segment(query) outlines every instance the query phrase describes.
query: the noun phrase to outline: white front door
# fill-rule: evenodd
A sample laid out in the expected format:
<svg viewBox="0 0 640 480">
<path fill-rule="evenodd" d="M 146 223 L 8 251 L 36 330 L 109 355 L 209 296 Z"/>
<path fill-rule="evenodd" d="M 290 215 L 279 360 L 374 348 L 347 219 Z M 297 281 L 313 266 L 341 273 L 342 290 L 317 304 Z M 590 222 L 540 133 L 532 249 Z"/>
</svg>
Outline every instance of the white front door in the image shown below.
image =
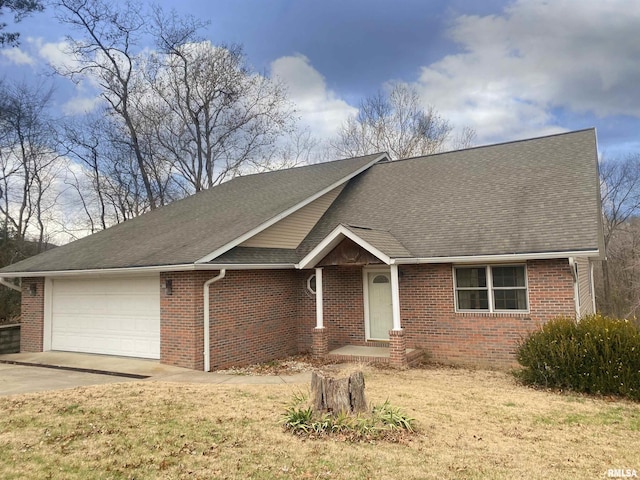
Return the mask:
<svg viewBox="0 0 640 480">
<path fill-rule="evenodd" d="M 386 271 L 366 271 L 368 306 L 368 339 L 375 340 L 389 340 L 389 331 L 393 327 L 392 304 L 391 283 L 390 272 Z"/>
</svg>

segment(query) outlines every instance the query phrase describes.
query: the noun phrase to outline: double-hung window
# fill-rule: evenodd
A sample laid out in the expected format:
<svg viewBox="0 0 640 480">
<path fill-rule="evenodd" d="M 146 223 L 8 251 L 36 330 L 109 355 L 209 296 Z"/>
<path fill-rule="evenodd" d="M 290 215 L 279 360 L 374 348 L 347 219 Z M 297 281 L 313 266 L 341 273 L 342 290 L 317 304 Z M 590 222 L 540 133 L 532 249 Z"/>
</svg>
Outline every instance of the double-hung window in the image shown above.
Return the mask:
<svg viewBox="0 0 640 480">
<path fill-rule="evenodd" d="M 487 266 L 454 266 L 456 307 L 458 311 L 528 311 L 526 267 L 522 265 L 489 265 Z"/>
</svg>

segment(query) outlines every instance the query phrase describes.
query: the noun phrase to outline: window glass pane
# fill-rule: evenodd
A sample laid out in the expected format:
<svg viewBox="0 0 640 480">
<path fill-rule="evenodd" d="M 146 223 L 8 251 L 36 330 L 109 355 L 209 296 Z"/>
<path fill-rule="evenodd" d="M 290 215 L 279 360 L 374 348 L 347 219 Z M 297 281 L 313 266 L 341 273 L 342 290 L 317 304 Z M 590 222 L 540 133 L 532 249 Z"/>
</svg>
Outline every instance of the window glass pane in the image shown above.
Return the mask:
<svg viewBox="0 0 640 480">
<path fill-rule="evenodd" d="M 522 289 L 512 290 L 494 290 L 494 305 L 496 310 L 527 310 L 526 295 L 526 290 Z"/>
<path fill-rule="evenodd" d="M 507 266 L 505 267 L 492 267 L 493 286 L 498 288 L 503 287 L 525 287 L 525 270 L 524 266 Z"/>
<path fill-rule="evenodd" d="M 466 268 L 456 268 L 456 282 L 458 287 L 486 287 L 486 271 L 485 267 L 475 268 Z"/>
<path fill-rule="evenodd" d="M 375 284 L 384 283 L 389 283 L 389 280 L 387 276 L 383 275 L 377 275 L 373 280 L 372 284 L 373 283 Z"/>
<path fill-rule="evenodd" d="M 458 309 L 463 310 L 476 310 L 474 309 L 488 310 L 488 292 L 485 290 L 458 290 Z"/>
</svg>

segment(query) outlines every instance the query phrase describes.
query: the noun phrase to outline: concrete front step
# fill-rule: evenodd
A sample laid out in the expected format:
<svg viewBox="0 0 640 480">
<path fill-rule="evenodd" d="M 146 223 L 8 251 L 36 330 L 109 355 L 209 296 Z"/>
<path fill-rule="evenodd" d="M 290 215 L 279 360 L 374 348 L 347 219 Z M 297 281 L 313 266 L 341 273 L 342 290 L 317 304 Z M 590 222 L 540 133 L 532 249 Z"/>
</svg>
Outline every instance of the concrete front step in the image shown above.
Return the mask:
<svg viewBox="0 0 640 480">
<path fill-rule="evenodd" d="M 326 356 L 327 360 L 336 362 L 355 363 L 372 363 L 389 364 L 389 347 L 384 347 L 356 346 L 350 345 L 330 351 Z M 423 357 L 423 351 L 418 349 L 407 349 L 407 362 L 409 366 L 418 363 Z"/>
</svg>

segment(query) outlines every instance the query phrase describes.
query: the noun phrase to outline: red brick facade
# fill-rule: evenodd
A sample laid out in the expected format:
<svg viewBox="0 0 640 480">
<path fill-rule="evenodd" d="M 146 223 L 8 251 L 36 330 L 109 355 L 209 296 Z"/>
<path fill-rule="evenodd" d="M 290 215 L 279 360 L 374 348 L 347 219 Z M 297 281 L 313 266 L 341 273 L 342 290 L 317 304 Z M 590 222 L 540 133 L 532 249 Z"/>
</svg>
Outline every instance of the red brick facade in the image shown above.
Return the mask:
<svg viewBox="0 0 640 480">
<path fill-rule="evenodd" d="M 303 283 L 300 279 L 300 272 L 293 270 L 246 270 L 242 271 L 228 271 L 224 279 L 211 285 L 210 290 L 210 315 L 211 369 L 266 361 L 297 353 L 297 333 L 298 302 Z"/>
<path fill-rule="evenodd" d="M 514 353 L 517 342 L 530 331 L 558 315 L 575 316 L 573 280 L 567 258 L 552 260 L 536 260 L 527 262 L 527 272 L 530 308 L 528 313 L 456 313 L 455 308 L 455 297 L 453 283 L 453 268 L 451 264 L 404 265 L 399 267 L 401 322 L 407 347 L 425 350 L 434 361 L 453 364 L 507 367 L 515 364 Z M 366 345 L 365 336 L 362 269 L 358 267 L 325 267 L 323 271 L 324 285 L 324 321 L 330 349 L 346 345 Z M 311 333 L 315 324 L 315 303 L 302 301 L 300 310 L 301 334 L 298 344 L 304 350 L 310 350 Z"/>
<path fill-rule="evenodd" d="M 403 369 L 407 367 L 406 340 L 404 328 L 400 330 L 391 330 L 389 333 L 390 338 L 389 347 L 389 357 L 390 365 L 396 368 Z"/>
<path fill-rule="evenodd" d="M 517 341 L 537 326 L 558 315 L 574 316 L 575 312 L 573 281 L 568 261 L 559 259 L 527 261 L 528 288 L 530 311 L 526 313 L 456 313 L 454 301 L 452 264 L 406 265 L 400 267 L 400 298 L 402 337 L 395 338 L 390 348 L 405 346 L 426 351 L 435 362 L 508 367 L 514 363 L 514 351 Z M 312 352 L 315 323 L 315 296 L 307 291 L 307 279 L 313 271 L 279 270 L 229 270 L 223 279 L 210 286 L 210 363 L 212 369 L 267 361 L 298 352 Z M 161 291 L 160 347 L 162 363 L 200 370 L 204 367 L 203 283 L 217 275 L 218 271 L 162 273 L 160 277 L 161 288 L 171 279 L 172 289 L 170 296 L 163 287 Z M 316 348 L 331 349 L 346 345 L 366 345 L 365 332 L 362 266 L 328 266 L 323 269 L 324 311 L 324 331 L 315 340 Z M 43 344 L 44 282 L 42 278 L 24 278 L 23 283 L 22 322 L 22 351 L 41 351 Z M 36 295 L 30 295 L 31 284 L 36 284 Z"/>
<path fill-rule="evenodd" d="M 43 348 L 44 318 L 44 278 L 22 278 L 22 285 L 21 322 L 21 351 L 26 352 L 41 352 Z M 35 285 L 35 295 L 31 294 L 32 285 Z"/>
<path fill-rule="evenodd" d="M 529 313 L 516 314 L 504 313 L 456 313 L 453 284 L 453 269 L 451 264 L 402 266 L 402 273 L 400 299 L 402 325 L 406 332 L 408 347 L 424 349 L 434 361 L 457 364 L 506 367 L 513 365 L 515 361 L 514 354 L 517 342 L 536 327 L 558 315 L 575 316 L 573 280 L 567 259 L 529 261 L 527 267 L 530 308 Z"/>
<path fill-rule="evenodd" d="M 219 272 L 181 272 L 161 273 L 160 278 L 161 291 L 160 296 L 160 359 L 162 363 L 198 370 L 202 370 L 204 365 L 203 308 L 203 286 L 204 282 Z M 167 280 L 171 280 L 171 294 L 169 295 L 164 287 Z"/>
</svg>

